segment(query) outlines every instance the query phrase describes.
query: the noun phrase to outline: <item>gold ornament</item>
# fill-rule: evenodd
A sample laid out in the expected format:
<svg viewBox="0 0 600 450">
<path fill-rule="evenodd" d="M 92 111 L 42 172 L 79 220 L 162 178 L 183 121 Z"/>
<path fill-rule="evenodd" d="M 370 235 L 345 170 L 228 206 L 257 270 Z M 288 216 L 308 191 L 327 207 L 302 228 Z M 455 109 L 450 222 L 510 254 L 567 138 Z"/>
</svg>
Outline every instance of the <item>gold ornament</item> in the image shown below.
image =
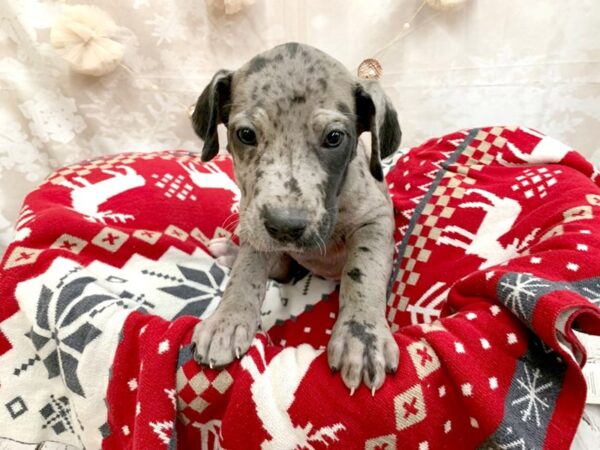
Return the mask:
<svg viewBox="0 0 600 450">
<path fill-rule="evenodd" d="M 358 77 L 362 79 L 373 80 L 380 80 L 382 73 L 382 69 L 381 65 L 378 60 L 372 58 L 368 58 L 361 63 L 358 68 Z"/>
</svg>

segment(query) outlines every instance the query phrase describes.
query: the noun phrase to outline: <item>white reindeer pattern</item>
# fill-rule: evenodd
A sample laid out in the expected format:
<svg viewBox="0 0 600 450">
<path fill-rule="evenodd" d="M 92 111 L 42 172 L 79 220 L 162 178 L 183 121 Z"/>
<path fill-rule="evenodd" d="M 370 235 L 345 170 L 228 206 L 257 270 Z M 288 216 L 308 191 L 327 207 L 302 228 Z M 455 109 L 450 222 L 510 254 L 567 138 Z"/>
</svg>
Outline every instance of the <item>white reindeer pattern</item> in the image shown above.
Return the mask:
<svg viewBox="0 0 600 450">
<path fill-rule="evenodd" d="M 524 164 L 540 164 L 557 163 L 561 161 L 572 148 L 549 136 L 546 136 L 534 130 L 522 126 L 521 130 L 531 135 L 541 139 L 534 148 L 531 153 L 525 153 L 508 140 L 506 144 L 509 151 L 520 160 L 524 161 L 524 163 L 511 163 L 504 160 L 502 153 L 498 153 L 497 159 L 500 164 L 510 167 L 515 166 L 521 166 Z"/>
<path fill-rule="evenodd" d="M 126 191 L 145 185 L 145 179 L 141 175 L 137 174 L 133 168 L 125 166 L 118 166 L 125 172 L 123 173 L 111 170 L 103 170 L 102 172 L 113 176 L 95 183 L 92 183 L 82 177 L 74 177 L 71 182 L 66 180 L 59 183 L 71 190 L 72 209 L 85 216 L 90 220 L 105 223 L 105 219 L 110 219 L 116 222 L 125 222 L 134 218 L 131 214 L 116 213 L 112 211 L 101 211 L 100 206 L 110 199 Z"/>
<path fill-rule="evenodd" d="M 444 233 L 438 240 L 437 245 L 445 244 L 464 249 L 466 254 L 475 255 L 484 260 L 480 265 L 478 269 L 485 269 L 505 261 L 519 254 L 537 235 L 539 228 L 534 229 L 521 242 L 516 238 L 504 248 L 499 239 L 511 230 L 521 212 L 521 207 L 518 201 L 507 197 L 503 198 L 484 190 L 478 189 L 467 189 L 466 195 L 478 194 L 491 203 L 477 202 L 467 202 L 460 205 L 461 208 L 479 208 L 486 212 L 476 234 L 455 225 L 445 226 Z M 451 232 L 466 239 L 465 241 L 450 237 Z"/>
<path fill-rule="evenodd" d="M 315 450 L 311 442 L 319 442 L 327 446 L 332 442 L 338 441 L 337 433 L 346 427 L 339 423 L 313 431 L 313 425 L 309 422 L 303 427 L 294 425 L 288 411 L 295 398 L 295 393 L 314 359 L 321 354 L 323 350 L 317 350 L 305 343 L 296 348 L 285 348 L 267 363 L 265 358 L 263 342 L 256 338 L 254 345 L 258 351 L 261 360 L 260 369 L 251 355 L 244 356 L 240 364 L 250 375 L 253 381 L 251 388 L 252 398 L 256 406 L 256 412 L 261 421 L 264 428 L 271 437 L 261 443 L 261 450 L 291 450 L 302 449 Z"/>
<path fill-rule="evenodd" d="M 233 193 L 234 197 L 230 212 L 235 213 L 239 212 L 239 203 L 241 196 L 239 188 L 233 180 L 214 163 L 207 163 L 202 166 L 208 172 L 201 172 L 191 163 L 185 164 L 181 162 L 179 163 L 188 174 L 192 182 L 197 186 L 201 188 L 215 188 L 227 190 Z"/>
<path fill-rule="evenodd" d="M 220 434 L 221 424 L 221 420 L 214 419 L 202 424 L 194 424 L 193 426 L 199 429 L 200 433 L 201 440 L 200 445 L 200 450 L 217 450 L 221 449 L 219 442 L 221 437 Z M 212 439 L 213 445 L 209 447 L 209 439 L 212 435 Z"/>
<path fill-rule="evenodd" d="M 416 324 L 423 322 L 424 323 L 431 323 L 440 316 L 439 305 L 446 301 L 450 288 L 446 287 L 446 283 L 440 282 L 438 281 L 432 286 L 413 304 L 409 304 L 407 307 L 407 311 L 409 311 L 411 316 L 411 323 Z M 420 313 L 423 317 L 421 318 L 418 316 Z"/>
</svg>

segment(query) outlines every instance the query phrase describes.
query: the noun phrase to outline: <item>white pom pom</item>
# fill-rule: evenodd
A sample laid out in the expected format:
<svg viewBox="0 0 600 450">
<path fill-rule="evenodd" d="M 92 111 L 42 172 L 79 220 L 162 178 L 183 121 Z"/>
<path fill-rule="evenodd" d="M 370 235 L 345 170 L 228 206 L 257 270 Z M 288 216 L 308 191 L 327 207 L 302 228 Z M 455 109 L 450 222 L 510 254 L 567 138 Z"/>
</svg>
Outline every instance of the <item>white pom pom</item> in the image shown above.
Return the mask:
<svg viewBox="0 0 600 450">
<path fill-rule="evenodd" d="M 446 10 L 452 10 L 457 9 L 464 6 L 467 0 L 426 0 L 427 4 L 433 8 L 437 10 L 445 11 Z"/>
<path fill-rule="evenodd" d="M 241 11 L 244 7 L 249 6 L 253 4 L 255 0 L 207 0 L 207 4 L 216 11 L 220 12 L 224 12 L 228 15 L 235 14 Z"/>
<path fill-rule="evenodd" d="M 95 6 L 81 5 L 65 7 L 65 12 L 52 27 L 50 35 L 51 42 L 61 56 L 67 60 L 74 71 L 93 76 L 102 76 L 114 70 L 121 62 L 124 52 L 124 46 L 120 43 L 113 39 L 118 29 L 112 18 L 105 12 Z"/>
</svg>

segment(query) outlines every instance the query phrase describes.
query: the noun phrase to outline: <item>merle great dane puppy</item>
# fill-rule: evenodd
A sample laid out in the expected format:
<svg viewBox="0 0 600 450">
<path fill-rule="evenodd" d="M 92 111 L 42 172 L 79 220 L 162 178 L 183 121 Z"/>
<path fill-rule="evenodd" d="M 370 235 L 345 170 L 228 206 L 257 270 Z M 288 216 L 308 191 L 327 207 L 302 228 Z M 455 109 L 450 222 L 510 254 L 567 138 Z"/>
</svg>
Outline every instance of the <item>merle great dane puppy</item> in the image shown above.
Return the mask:
<svg viewBox="0 0 600 450">
<path fill-rule="evenodd" d="M 340 371 L 344 382 L 352 394 L 363 380 L 373 393 L 383 384 L 386 372 L 395 373 L 399 359 L 399 350 L 385 318 L 386 290 L 392 267 L 394 221 L 392 207 L 379 160 L 397 149 L 401 134 L 396 112 L 377 82 L 360 80 L 352 76 L 339 61 L 312 47 L 289 42 L 257 56 L 236 71 L 219 70 L 199 97 L 192 120 L 195 131 L 204 141 L 202 159 L 207 162 L 218 153 L 217 124 L 224 123 L 228 131 L 227 148 L 233 159 L 235 175 L 241 191 L 240 214 L 237 232 L 241 243 L 222 299 L 214 314 L 196 326 L 193 337 L 198 361 L 211 367 L 224 366 L 247 351 L 260 325 L 260 312 L 268 277 L 284 280 L 293 260 L 316 274 L 340 280 L 340 308 L 328 347 L 328 360 L 332 371 Z M 359 135 L 368 131 L 372 134 L 370 153 L 359 141 Z"/>
</svg>

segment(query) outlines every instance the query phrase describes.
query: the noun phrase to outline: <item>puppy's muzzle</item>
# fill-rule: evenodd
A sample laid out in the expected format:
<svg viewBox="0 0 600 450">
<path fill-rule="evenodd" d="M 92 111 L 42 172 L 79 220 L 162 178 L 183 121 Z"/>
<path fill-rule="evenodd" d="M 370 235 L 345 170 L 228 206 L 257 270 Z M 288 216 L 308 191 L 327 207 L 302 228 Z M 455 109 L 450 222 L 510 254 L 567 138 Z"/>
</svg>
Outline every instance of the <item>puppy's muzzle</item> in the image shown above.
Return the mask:
<svg viewBox="0 0 600 450">
<path fill-rule="evenodd" d="M 308 213 L 305 209 L 295 208 L 273 208 L 265 207 L 262 212 L 263 222 L 268 234 L 273 238 L 281 242 L 288 242 L 300 240 L 308 224 Z"/>
</svg>

